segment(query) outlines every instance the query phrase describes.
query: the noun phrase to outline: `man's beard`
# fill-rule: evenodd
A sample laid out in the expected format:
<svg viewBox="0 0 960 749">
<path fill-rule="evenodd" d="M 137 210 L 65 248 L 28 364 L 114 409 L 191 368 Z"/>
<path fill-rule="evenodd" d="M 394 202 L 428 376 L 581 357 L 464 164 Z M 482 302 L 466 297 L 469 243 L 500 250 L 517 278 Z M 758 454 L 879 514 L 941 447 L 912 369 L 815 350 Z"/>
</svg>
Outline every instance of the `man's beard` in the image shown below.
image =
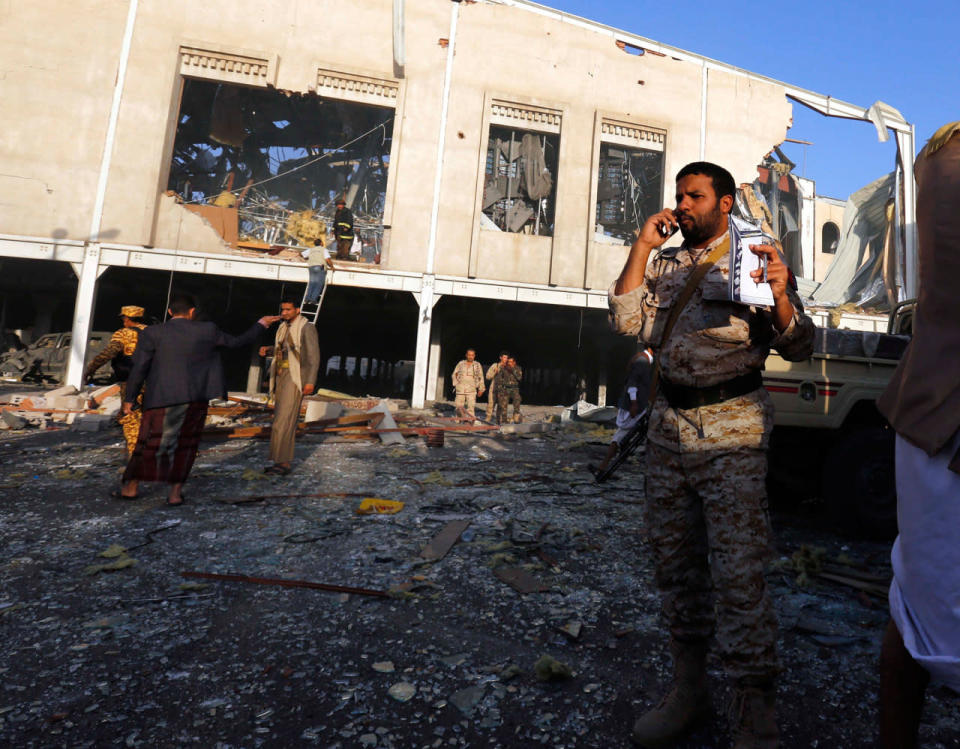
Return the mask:
<svg viewBox="0 0 960 749">
<path fill-rule="evenodd" d="M 712 211 L 699 218 L 690 214 L 682 214 L 691 220 L 692 224 L 687 226 L 680 222 L 680 230 L 687 244 L 694 245 L 706 242 L 718 234 L 722 226 L 723 212 L 717 207 Z"/>
</svg>

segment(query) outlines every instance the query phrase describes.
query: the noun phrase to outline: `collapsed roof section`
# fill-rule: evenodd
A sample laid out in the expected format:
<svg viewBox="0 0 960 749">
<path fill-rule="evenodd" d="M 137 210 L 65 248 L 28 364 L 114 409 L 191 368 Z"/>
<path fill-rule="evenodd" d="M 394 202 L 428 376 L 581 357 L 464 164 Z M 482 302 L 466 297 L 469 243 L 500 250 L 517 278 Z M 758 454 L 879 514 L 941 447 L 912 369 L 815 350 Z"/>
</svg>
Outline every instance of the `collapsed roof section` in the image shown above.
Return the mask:
<svg viewBox="0 0 960 749">
<path fill-rule="evenodd" d="M 324 99 L 314 94 L 299 94 L 185 78 L 167 188 L 185 208 L 202 215 L 232 249 L 276 253 L 312 246 L 319 237 L 329 246 L 328 234 L 338 197 L 343 197 L 354 214 L 358 237 L 353 260 L 379 263 L 394 114 L 392 109 L 345 101 Z"/>
<path fill-rule="evenodd" d="M 851 194 L 844 210 L 841 234 L 835 257 L 824 280 L 811 295 L 811 301 L 819 306 L 851 304 L 861 308 L 890 309 L 896 302 L 897 252 L 894 227 L 896 172 L 891 172 Z"/>
</svg>

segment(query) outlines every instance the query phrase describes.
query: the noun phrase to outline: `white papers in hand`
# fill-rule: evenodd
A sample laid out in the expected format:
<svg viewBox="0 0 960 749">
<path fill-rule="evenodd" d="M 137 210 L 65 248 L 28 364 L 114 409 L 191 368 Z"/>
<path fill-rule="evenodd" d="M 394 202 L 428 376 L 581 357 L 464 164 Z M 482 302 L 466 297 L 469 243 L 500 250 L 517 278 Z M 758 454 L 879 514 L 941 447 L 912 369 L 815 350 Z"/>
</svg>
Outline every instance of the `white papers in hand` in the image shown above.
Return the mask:
<svg viewBox="0 0 960 749">
<path fill-rule="evenodd" d="M 733 302 L 746 305 L 761 306 L 773 306 L 774 302 L 770 285 L 762 280 L 759 284 L 749 275 L 752 271 L 763 268 L 763 259 L 750 251 L 750 245 L 770 244 L 770 240 L 758 229 L 749 224 L 730 219 L 730 234 L 731 244 L 729 264 L 730 297 Z"/>
</svg>

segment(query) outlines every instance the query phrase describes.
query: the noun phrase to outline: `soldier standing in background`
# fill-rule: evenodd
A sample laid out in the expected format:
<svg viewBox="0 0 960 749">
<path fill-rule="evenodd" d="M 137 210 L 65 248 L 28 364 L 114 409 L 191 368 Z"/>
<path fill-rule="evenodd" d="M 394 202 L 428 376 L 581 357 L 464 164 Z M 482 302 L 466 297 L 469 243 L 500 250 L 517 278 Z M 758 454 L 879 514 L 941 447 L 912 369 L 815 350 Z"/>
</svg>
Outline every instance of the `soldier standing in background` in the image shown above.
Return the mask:
<svg viewBox="0 0 960 749">
<path fill-rule="evenodd" d="M 513 356 L 508 356 L 507 361 L 496 375 L 497 399 L 497 423 L 501 424 L 505 421 L 509 421 L 507 414 L 509 404 L 513 403 L 513 423 L 520 423 L 521 419 L 520 404 L 521 406 L 520 385 L 522 378 L 522 370 Z"/>
<path fill-rule="evenodd" d="M 121 402 L 125 400 L 127 381 L 129 377 L 140 331 L 148 327 L 142 322 L 146 312 L 143 307 L 128 305 L 121 307 L 120 315 L 122 326 L 112 336 L 106 347 L 89 363 L 84 374 L 84 382 L 89 382 L 100 367 L 110 361 L 113 370 L 115 381 L 119 383 Z M 118 421 L 122 428 L 128 457 L 133 453 L 139 431 L 142 414 L 142 393 L 136 400 L 137 408 L 129 413 L 119 412 Z"/>
<path fill-rule="evenodd" d="M 492 423 L 495 419 L 495 403 L 496 376 L 500 369 L 505 365 L 509 355 L 507 351 L 501 351 L 499 357 L 498 361 L 490 365 L 486 372 L 486 378 L 489 382 L 488 393 L 488 398 L 487 421 Z"/>
<path fill-rule="evenodd" d="M 732 727 L 735 749 L 772 749 L 780 745 L 775 706 L 775 679 L 781 669 L 776 652 L 777 626 L 764 574 L 770 543 L 765 477 L 773 408 L 760 373 L 772 346 L 788 361 L 806 360 L 813 352 L 814 327 L 792 285 L 792 276 L 776 248 L 769 245 L 751 245 L 751 251 L 766 258 L 766 279 L 761 270 L 751 272 L 755 283 L 769 282 L 774 303 L 771 309 L 734 304 L 729 297 L 730 214 L 737 188 L 729 171 L 705 161 L 686 165 L 676 176 L 676 209 L 667 208 L 649 218 L 637 236 L 621 274 L 609 291 L 610 320 L 617 333 L 636 336 L 654 351 L 661 382 L 650 412 L 646 458 L 646 519 L 674 660 L 674 685 L 662 702 L 635 721 L 632 741 L 646 747 L 671 746 L 711 712 L 706 673 L 707 644 L 714 633 L 725 672 L 736 682 Z M 684 236 L 683 245 L 654 253 L 678 227 Z"/>
<path fill-rule="evenodd" d="M 475 349 L 468 349 L 465 354 L 466 358 L 458 363 L 453 372 L 452 379 L 455 390 L 455 404 L 459 418 L 472 422 L 476 420 L 475 407 L 477 397 L 482 397 L 485 390 L 482 365 L 475 360 L 476 354 Z"/>
</svg>

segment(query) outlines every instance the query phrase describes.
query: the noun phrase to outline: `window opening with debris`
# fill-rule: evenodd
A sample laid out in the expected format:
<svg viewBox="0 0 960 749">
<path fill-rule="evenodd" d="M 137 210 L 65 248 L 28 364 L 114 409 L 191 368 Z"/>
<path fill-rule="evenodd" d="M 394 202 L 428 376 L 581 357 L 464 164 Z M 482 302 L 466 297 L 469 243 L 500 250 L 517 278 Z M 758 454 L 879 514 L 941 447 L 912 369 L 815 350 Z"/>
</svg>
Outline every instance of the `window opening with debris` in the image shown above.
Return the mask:
<svg viewBox="0 0 960 749">
<path fill-rule="evenodd" d="M 360 237 L 350 258 L 363 262 L 380 262 L 387 180 L 392 140 L 394 109 L 325 98 L 312 94 L 300 94 L 185 78 L 167 188 L 186 207 L 205 217 L 235 249 L 264 251 L 274 254 L 288 248 L 296 250 L 312 247 L 316 238 L 323 238 L 327 246 L 334 244 L 331 232 L 336 198 L 343 197 L 353 214 L 356 233 Z"/>
<path fill-rule="evenodd" d="M 491 125 L 489 134 L 482 211 L 490 221 L 485 223 L 485 228 L 510 232 L 549 236 L 553 235 L 559 141 L 559 136 Z"/>
<path fill-rule="evenodd" d="M 631 148 L 602 142 L 600 149 L 596 214 L 596 232 L 600 235 L 614 237 L 628 242 L 632 241 L 634 230 L 641 228 L 649 216 L 661 210 L 663 187 L 664 155 L 662 151 Z"/>
</svg>

